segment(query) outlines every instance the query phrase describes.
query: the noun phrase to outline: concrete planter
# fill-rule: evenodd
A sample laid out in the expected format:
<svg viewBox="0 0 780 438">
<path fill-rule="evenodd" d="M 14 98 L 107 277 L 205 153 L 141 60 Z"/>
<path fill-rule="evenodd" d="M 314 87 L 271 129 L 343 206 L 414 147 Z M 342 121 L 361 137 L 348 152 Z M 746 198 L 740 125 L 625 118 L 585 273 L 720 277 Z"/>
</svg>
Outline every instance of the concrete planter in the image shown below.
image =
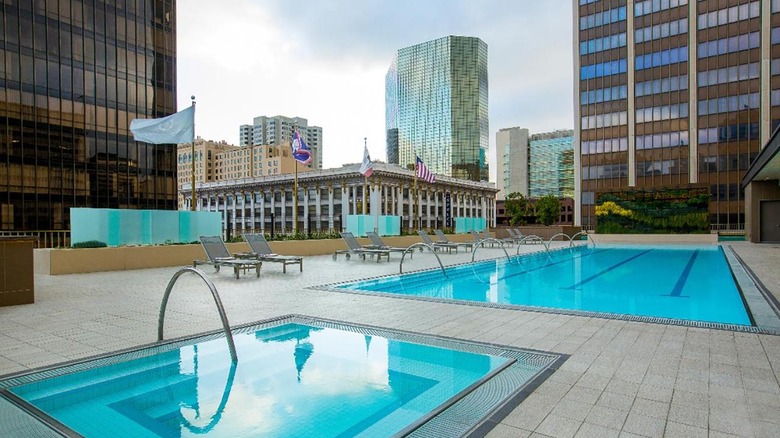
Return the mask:
<svg viewBox="0 0 780 438">
<path fill-rule="evenodd" d="M 173 245 L 64 249 L 34 249 L 35 274 L 56 275 L 79 273 L 100 272 L 176 266 L 191 266 L 194 260 L 204 260 L 206 256 L 201 244 Z M 346 249 L 346 243 L 341 239 L 326 239 L 318 240 L 305 240 L 273 241 L 268 243 L 276 254 L 289 255 L 310 256 L 332 254 L 337 250 Z M 388 246 L 407 247 L 422 240 L 416 236 L 407 236 L 384 237 L 383 240 Z M 251 248 L 244 242 L 227 244 L 230 253 L 247 252 Z M 473 240 L 470 235 L 449 235 L 451 241 L 468 241 Z M 359 238 L 360 244 L 370 244 L 369 238 Z"/>
</svg>

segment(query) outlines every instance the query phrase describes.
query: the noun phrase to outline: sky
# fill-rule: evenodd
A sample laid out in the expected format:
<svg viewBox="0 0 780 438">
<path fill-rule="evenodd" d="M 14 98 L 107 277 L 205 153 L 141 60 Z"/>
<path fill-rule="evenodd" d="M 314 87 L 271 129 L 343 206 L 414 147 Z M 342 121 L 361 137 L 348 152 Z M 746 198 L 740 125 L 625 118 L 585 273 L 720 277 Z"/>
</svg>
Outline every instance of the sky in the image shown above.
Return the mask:
<svg viewBox="0 0 780 438">
<path fill-rule="evenodd" d="M 196 136 L 239 145 L 239 125 L 252 123 L 255 116 L 305 117 L 310 125 L 323 127 L 323 167 L 329 168 L 362 161 L 364 138 L 373 160 L 385 160 L 384 77 L 397 50 L 448 35 L 479 36 L 488 45 L 490 166 L 491 181 L 495 181 L 495 134 L 499 129 L 518 126 L 527 128 L 534 133 L 573 128 L 572 1 L 566 0 L 301 0 L 294 2 L 288 0 L 182 0 L 177 3 L 177 86 L 179 110 L 190 105 L 190 95 L 196 96 Z"/>
</svg>

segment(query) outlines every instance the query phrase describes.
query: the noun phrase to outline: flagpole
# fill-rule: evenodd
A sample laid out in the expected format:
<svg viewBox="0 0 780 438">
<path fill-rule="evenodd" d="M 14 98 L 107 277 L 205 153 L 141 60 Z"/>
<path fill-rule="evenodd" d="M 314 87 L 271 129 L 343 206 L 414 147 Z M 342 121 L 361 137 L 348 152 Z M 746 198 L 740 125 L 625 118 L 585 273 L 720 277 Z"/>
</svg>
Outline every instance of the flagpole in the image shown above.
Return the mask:
<svg viewBox="0 0 780 438">
<path fill-rule="evenodd" d="M 192 94 L 191 98 L 193 110 L 193 135 L 191 153 L 192 154 L 191 161 L 191 174 L 192 172 L 191 181 L 192 186 L 191 205 L 191 211 L 196 211 L 196 192 L 195 185 L 196 181 L 195 170 L 196 169 L 195 162 L 195 157 L 196 153 L 195 148 L 195 132 L 194 123 L 195 101 L 195 96 Z"/>
<path fill-rule="evenodd" d="M 294 203 L 293 218 L 294 222 L 293 227 L 293 234 L 296 235 L 297 233 L 298 225 L 297 221 L 298 211 L 298 161 L 293 156 L 294 160 L 294 167 L 295 165 L 294 178 L 293 197 Z"/>
<path fill-rule="evenodd" d="M 367 202 L 370 202 L 370 195 L 366 197 L 366 193 L 368 182 L 368 178 L 365 174 L 364 177 L 364 186 L 363 190 L 364 194 L 363 211 L 363 215 L 367 215 L 367 205 L 366 207 Z M 367 137 L 364 137 L 364 148 L 367 148 Z"/>
<path fill-rule="evenodd" d="M 417 160 L 418 156 L 416 154 L 415 158 L 414 173 L 414 205 L 413 212 L 414 216 L 413 218 L 413 222 L 415 229 L 417 226 L 418 221 L 416 213 L 419 207 L 418 204 L 418 189 L 417 164 Z"/>
</svg>

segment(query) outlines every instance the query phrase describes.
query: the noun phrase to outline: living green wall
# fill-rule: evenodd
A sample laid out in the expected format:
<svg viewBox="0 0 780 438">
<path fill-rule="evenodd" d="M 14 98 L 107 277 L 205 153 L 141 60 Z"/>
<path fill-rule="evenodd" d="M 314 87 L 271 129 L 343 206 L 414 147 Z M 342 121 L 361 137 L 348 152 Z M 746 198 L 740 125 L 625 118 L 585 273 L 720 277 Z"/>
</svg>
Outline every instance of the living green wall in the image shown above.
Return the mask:
<svg viewBox="0 0 780 438">
<path fill-rule="evenodd" d="M 710 195 L 708 189 L 703 187 L 690 188 L 659 189 L 649 190 L 633 190 L 598 193 L 595 210 L 597 221 L 596 232 L 604 234 L 640 234 L 659 233 L 670 234 L 693 233 L 709 233 L 709 214 L 708 210 Z"/>
</svg>

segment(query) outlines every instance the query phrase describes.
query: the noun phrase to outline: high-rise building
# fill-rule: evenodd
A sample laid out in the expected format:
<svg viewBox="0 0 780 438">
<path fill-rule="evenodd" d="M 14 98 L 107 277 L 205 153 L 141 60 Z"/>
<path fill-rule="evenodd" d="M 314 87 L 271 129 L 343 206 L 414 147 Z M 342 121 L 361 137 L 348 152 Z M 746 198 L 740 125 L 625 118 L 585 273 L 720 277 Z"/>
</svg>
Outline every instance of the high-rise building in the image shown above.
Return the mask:
<svg viewBox="0 0 780 438">
<path fill-rule="evenodd" d="M 574 198 L 574 167 L 573 130 L 565 130 L 529 135 L 529 129 L 515 127 L 501 129 L 496 133 L 497 175 L 498 199 L 503 200 L 509 193 L 519 193 L 531 199 L 551 195 L 561 198 Z"/>
<path fill-rule="evenodd" d="M 525 128 L 514 127 L 500 129 L 496 134 L 496 155 L 497 189 L 500 189 L 496 196 L 500 200 L 504 200 L 509 193 L 519 193 L 526 197 L 529 197 L 529 171 L 528 166 L 529 130 Z"/>
<path fill-rule="evenodd" d="M 177 202 L 176 171 L 176 145 L 156 145 L 134 141 L 128 129 L 131 119 L 162 117 L 176 112 L 176 0 L 128 0 L 120 2 L 63 1 L 57 2 L 2 2 L 0 13 L 2 47 L 5 58 L 0 67 L 0 230 L 70 230 L 69 208 L 75 207 L 175 209 Z"/>
<path fill-rule="evenodd" d="M 240 141 L 240 146 L 272 145 L 277 146 L 291 146 L 293 132 L 297 129 L 312 152 L 312 162 L 310 167 L 314 169 L 322 169 L 322 128 L 317 126 L 308 126 L 308 120 L 300 117 L 277 116 L 272 117 L 262 116 L 254 117 L 252 125 L 241 125 L 239 129 Z"/>
<path fill-rule="evenodd" d="M 575 32 L 575 117 L 578 123 L 575 135 L 577 223 L 589 228 L 595 224 L 594 203 L 598 192 L 638 188 L 662 188 L 692 185 L 708 187 L 711 194 L 710 217 L 713 229 L 744 229 L 744 195 L 739 182 L 780 119 L 780 83 L 775 76 L 780 74 L 780 57 L 776 45 L 780 40 L 780 1 L 737 0 L 653 0 L 637 1 L 615 0 L 574 0 L 577 28 Z"/>
<path fill-rule="evenodd" d="M 488 94 L 487 45 L 477 37 L 448 36 L 398 50 L 386 75 L 386 120 L 388 161 L 406 167 L 413 166 L 417 154 L 432 172 L 456 178 L 478 181 L 488 181 Z"/>
<path fill-rule="evenodd" d="M 535 134 L 530 137 L 528 152 L 528 187 L 530 198 L 536 198 L 551 195 L 561 198 L 574 198 L 574 163 L 573 130 L 559 130 L 552 132 Z"/>
</svg>

